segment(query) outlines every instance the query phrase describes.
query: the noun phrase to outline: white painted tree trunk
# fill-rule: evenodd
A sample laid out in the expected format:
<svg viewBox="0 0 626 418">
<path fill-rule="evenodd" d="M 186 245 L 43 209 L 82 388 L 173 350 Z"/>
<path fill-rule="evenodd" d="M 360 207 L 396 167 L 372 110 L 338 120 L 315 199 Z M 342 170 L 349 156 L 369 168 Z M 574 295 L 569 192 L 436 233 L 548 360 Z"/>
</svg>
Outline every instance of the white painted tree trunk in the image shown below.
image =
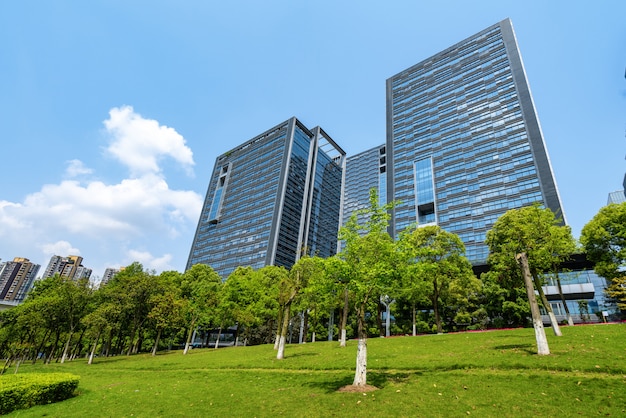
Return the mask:
<svg viewBox="0 0 626 418">
<path fill-rule="evenodd" d="M 356 370 L 353 385 L 358 386 L 365 386 L 367 383 L 366 375 L 367 373 L 367 338 L 360 338 L 358 341 L 357 355 L 356 360 Z"/>
<path fill-rule="evenodd" d="M 277 359 L 284 359 L 285 340 L 285 336 L 284 335 L 280 335 L 279 340 L 277 356 Z"/>
<path fill-rule="evenodd" d="M 218 330 L 218 332 L 216 340 L 214 347 L 214 349 L 218 349 L 219 348 L 219 344 L 220 338 L 222 331 L 222 326 L 220 326 Z"/>
<path fill-rule="evenodd" d="M 74 332 L 70 331 L 68 338 L 66 342 L 60 363 L 63 364 L 65 361 L 68 355 L 69 347 L 71 339 L 73 335 L 73 333 Z"/>
<path fill-rule="evenodd" d="M 90 355 L 89 353 L 88 365 L 91 365 L 93 361 L 93 359 L 95 355 L 95 351 L 97 347 L 98 342 L 100 337 L 100 332 L 98 332 L 98 334 L 95 340 L 91 350 Z"/>
<path fill-rule="evenodd" d="M 315 343 L 315 340 L 316 336 L 315 331 L 313 331 L 312 334 L 312 343 Z"/>
<path fill-rule="evenodd" d="M 543 321 L 539 315 L 538 321 L 537 319 L 533 319 L 533 324 L 535 332 L 538 354 L 541 355 L 549 355 L 550 352 L 547 339 L 543 325 Z"/>
<path fill-rule="evenodd" d="M 555 336 L 562 336 L 561 330 L 555 315 L 549 302 L 538 279 L 534 278 L 534 281 L 536 286 L 543 305 L 549 316 L 552 329 Z"/>
<path fill-rule="evenodd" d="M 290 309 L 290 305 L 286 305 L 284 310 L 283 317 L 283 322 L 279 339 L 277 359 L 284 359 L 284 354 L 286 338 L 286 335 L 289 324 Z"/>
<path fill-rule="evenodd" d="M 537 345 L 538 355 L 549 355 L 550 352 L 541 316 L 535 294 L 535 290 L 533 285 L 533 281 L 529 270 L 527 257 L 525 253 L 519 253 L 516 257 L 521 269 L 529 301 L 535 333 Z"/>
<path fill-rule="evenodd" d="M 562 336 L 562 333 L 554 312 L 552 310 L 548 311 L 551 322 L 551 323 L 553 330 L 555 336 Z"/>
<path fill-rule="evenodd" d="M 568 323 L 569 326 L 573 326 L 574 324 L 573 318 L 571 314 L 568 311 L 567 315 L 567 319 Z"/>
<path fill-rule="evenodd" d="M 347 329 L 343 328 L 341 329 L 340 346 L 341 347 L 345 347 L 346 345 L 346 330 Z"/>
<path fill-rule="evenodd" d="M 155 341 L 152 352 L 152 356 L 156 356 L 156 354 L 158 347 L 159 342 L 161 334 L 161 328 L 159 328 Z"/>
</svg>

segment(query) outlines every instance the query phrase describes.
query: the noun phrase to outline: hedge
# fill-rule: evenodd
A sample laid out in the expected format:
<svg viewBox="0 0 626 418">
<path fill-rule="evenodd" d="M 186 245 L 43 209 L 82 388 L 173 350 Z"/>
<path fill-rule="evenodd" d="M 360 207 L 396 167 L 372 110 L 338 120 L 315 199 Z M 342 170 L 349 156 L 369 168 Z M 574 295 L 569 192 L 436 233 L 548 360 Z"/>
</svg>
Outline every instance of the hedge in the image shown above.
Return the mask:
<svg viewBox="0 0 626 418">
<path fill-rule="evenodd" d="M 0 414 L 6 414 L 14 410 L 29 408 L 35 405 L 41 405 L 61 401 L 72 397 L 79 384 L 79 376 L 67 373 L 28 373 L 24 374 L 12 374 L 0 376 Z"/>
</svg>

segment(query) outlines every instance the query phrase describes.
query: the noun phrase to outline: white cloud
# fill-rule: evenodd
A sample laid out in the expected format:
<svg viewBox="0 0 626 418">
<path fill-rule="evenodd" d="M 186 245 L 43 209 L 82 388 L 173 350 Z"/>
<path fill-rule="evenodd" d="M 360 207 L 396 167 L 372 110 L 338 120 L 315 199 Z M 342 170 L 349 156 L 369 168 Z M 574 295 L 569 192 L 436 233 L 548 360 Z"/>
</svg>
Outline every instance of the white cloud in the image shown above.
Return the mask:
<svg viewBox="0 0 626 418">
<path fill-rule="evenodd" d="M 30 193 L 20 202 L 0 201 L 0 257 L 7 258 L 17 256 L 31 258 L 34 250 L 42 250 L 47 259 L 31 261 L 46 264 L 51 255 L 83 255 L 85 267 L 103 269 L 93 273 L 99 275 L 112 263 L 128 263 L 139 260 L 147 268 L 158 270 L 170 269 L 174 259 L 170 252 L 177 253 L 176 264 L 181 265 L 190 242 L 176 242 L 177 237 L 187 240 L 196 224 L 204 198 L 192 190 L 174 190 L 170 188 L 159 165 L 161 156 L 170 156 L 187 168 L 193 165 L 191 150 L 184 145 L 184 140 L 173 129 L 160 126 L 157 121 L 144 120 L 129 107 L 111 109 L 111 119 L 107 121 L 114 138 L 110 150 L 131 168 L 132 177 L 109 183 L 92 180 L 79 180 L 75 177 L 94 173 L 79 160 L 70 160 L 63 175 L 67 178 L 58 183 L 46 184 L 37 191 Z M 143 248 L 139 252 L 129 248 Z M 164 255 L 152 257 L 151 253 Z"/>
<path fill-rule="evenodd" d="M 55 255 L 65 256 L 72 255 L 81 256 L 80 250 L 74 247 L 67 241 L 62 240 L 52 243 L 47 243 L 42 245 L 42 250 L 45 258 L 48 259 Z"/>
<path fill-rule="evenodd" d="M 94 171 L 84 166 L 83 162 L 77 159 L 73 159 L 73 160 L 66 161 L 68 165 L 66 169 L 66 175 L 71 178 L 76 177 L 82 175 L 90 174 Z"/>
<path fill-rule="evenodd" d="M 128 264 L 136 261 L 142 264 L 145 269 L 160 271 L 173 270 L 170 264 L 172 260 L 171 254 L 165 254 L 160 257 L 155 257 L 149 252 L 145 251 L 133 250 L 129 250 L 127 254 L 127 258 Z"/>
<path fill-rule="evenodd" d="M 124 106 L 119 108 L 112 108 L 109 112 L 109 119 L 104 121 L 107 132 L 111 137 L 111 142 L 107 151 L 130 169 L 133 174 L 138 175 L 160 172 L 159 160 L 165 157 L 170 157 L 183 166 L 191 176 L 194 163 L 192 150 L 185 145 L 185 139 L 172 128 L 159 124 L 156 120 L 146 119 L 134 112 L 132 106 Z"/>
</svg>

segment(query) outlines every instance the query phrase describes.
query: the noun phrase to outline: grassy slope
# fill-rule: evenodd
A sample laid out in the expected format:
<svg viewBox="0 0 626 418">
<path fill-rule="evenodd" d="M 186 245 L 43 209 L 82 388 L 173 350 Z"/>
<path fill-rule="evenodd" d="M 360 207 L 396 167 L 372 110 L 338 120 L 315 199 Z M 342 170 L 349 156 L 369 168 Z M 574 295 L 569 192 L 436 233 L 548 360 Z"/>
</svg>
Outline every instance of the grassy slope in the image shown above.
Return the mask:
<svg viewBox="0 0 626 418">
<path fill-rule="evenodd" d="M 39 371 L 64 371 L 80 375 L 79 396 L 63 402 L 16 412 L 10 416 L 86 417 L 265 416 L 331 417 L 356 416 L 432 417 L 479 416 L 565 416 L 626 415 L 626 324 L 565 327 L 561 338 L 553 337 L 550 329 L 546 329 L 552 355 L 537 356 L 533 329 L 528 329 L 368 340 L 368 382 L 381 389 L 370 393 L 338 393 L 337 389 L 352 382 L 357 343 L 352 341 L 342 350 L 336 341 L 287 346 L 285 360 L 277 361 L 272 346 L 241 347 L 217 350 L 197 349 L 184 356 L 179 350 L 154 357 L 147 355 L 96 359 L 90 367 L 83 359 L 61 364 L 20 365 L 19 373 Z"/>
</svg>

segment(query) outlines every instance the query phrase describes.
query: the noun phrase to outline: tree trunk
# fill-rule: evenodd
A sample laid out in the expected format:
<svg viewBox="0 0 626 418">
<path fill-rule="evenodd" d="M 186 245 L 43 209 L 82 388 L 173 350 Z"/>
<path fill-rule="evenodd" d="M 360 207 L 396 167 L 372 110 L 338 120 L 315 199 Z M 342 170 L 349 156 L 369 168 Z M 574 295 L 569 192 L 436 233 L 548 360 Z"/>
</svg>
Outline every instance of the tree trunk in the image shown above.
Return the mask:
<svg viewBox="0 0 626 418">
<path fill-rule="evenodd" d="M 193 317 L 188 332 L 187 338 L 183 354 L 187 354 L 189 350 L 193 333 L 196 319 L 197 318 Z"/>
<path fill-rule="evenodd" d="M 382 337 L 381 338 L 385 336 L 385 331 L 382 319 L 383 311 L 383 307 L 381 303 L 380 302 L 380 298 L 377 298 L 377 314 L 376 319 L 377 325 L 379 332 L 379 337 Z"/>
<path fill-rule="evenodd" d="M 549 302 L 546 297 L 540 282 L 539 282 L 538 278 L 534 277 L 533 278 L 543 305 L 547 312 L 550 319 L 551 325 L 555 336 L 562 336 L 561 330 L 555 315 Z"/>
<path fill-rule="evenodd" d="M 59 332 L 58 328 L 55 336 L 55 340 L 50 348 L 47 358 L 46 356 L 45 364 L 49 364 L 56 350 L 60 336 L 60 330 Z"/>
<path fill-rule="evenodd" d="M 96 337 L 89 356 L 88 363 L 86 364 L 90 365 L 92 364 L 95 353 L 97 346 L 101 333 L 101 331 L 99 331 Z"/>
<path fill-rule="evenodd" d="M 569 327 L 574 325 L 573 319 L 570 312 L 568 307 L 563 293 L 560 279 L 557 273 L 556 280 L 558 288 L 558 289 L 563 306 L 566 313 L 568 323 Z"/>
<path fill-rule="evenodd" d="M 33 361 L 33 363 L 34 365 L 39 357 L 39 353 L 41 353 L 46 342 L 49 336 L 49 332 L 50 334 L 51 330 L 46 330 L 46 331 L 40 345 L 39 345 L 35 351 L 35 355 Z"/>
<path fill-rule="evenodd" d="M 157 333 L 152 351 L 152 356 L 156 356 L 156 353 L 158 349 L 158 345 L 159 343 L 162 330 L 162 328 L 159 328 L 157 332 Z"/>
<path fill-rule="evenodd" d="M 433 302 L 432 300 L 436 326 L 437 328 L 437 333 L 442 335 L 443 331 L 439 310 L 438 301 L 438 299 L 439 295 L 437 285 L 435 281 L 434 285 Z"/>
<path fill-rule="evenodd" d="M 279 339 L 277 359 L 284 359 L 285 341 L 286 336 L 289 323 L 290 309 L 291 302 L 285 305 L 283 316 L 283 323 L 281 327 L 281 331 Z"/>
<path fill-rule="evenodd" d="M 87 329 L 84 326 L 79 337 L 75 346 L 71 353 L 70 360 L 73 360 L 79 356 L 82 349 L 83 343 L 83 339 Z"/>
<path fill-rule="evenodd" d="M 416 336 L 416 306 L 414 302 L 412 305 L 412 335 L 415 336 Z"/>
<path fill-rule="evenodd" d="M 340 347 L 346 347 L 346 336 L 347 332 L 346 331 L 348 315 L 349 303 L 349 296 L 348 289 L 347 286 L 344 290 L 344 304 L 342 314 L 340 329 L 341 330 L 340 337 Z"/>
<path fill-rule="evenodd" d="M 534 290 L 532 278 L 529 270 L 527 257 L 525 253 L 519 253 L 516 257 L 521 269 L 529 301 L 535 333 L 537 345 L 538 355 L 549 355 L 550 352 L 541 317 Z"/>
<path fill-rule="evenodd" d="M 278 350 L 280 338 L 280 336 L 282 332 L 283 321 L 284 307 L 281 307 L 279 310 L 277 324 L 276 335 L 274 345 L 274 350 Z"/>
<path fill-rule="evenodd" d="M 219 344 L 222 331 L 222 326 L 224 325 L 220 325 L 215 343 L 214 348 L 217 349 L 219 348 Z"/>
<path fill-rule="evenodd" d="M 305 309 L 304 314 L 304 324 L 302 324 L 302 333 L 303 337 L 302 342 L 306 344 L 306 337 L 309 332 L 309 311 Z"/>
<path fill-rule="evenodd" d="M 70 342 L 73 335 L 73 330 L 70 330 L 67 340 L 65 345 L 60 363 L 63 364 L 64 364 L 65 360 L 67 357 L 69 350 Z"/>
<path fill-rule="evenodd" d="M 360 308 L 358 314 L 358 344 L 356 360 L 356 369 L 353 384 L 355 386 L 365 386 L 367 383 L 367 337 L 364 324 L 365 320 L 365 303 Z"/>
</svg>

